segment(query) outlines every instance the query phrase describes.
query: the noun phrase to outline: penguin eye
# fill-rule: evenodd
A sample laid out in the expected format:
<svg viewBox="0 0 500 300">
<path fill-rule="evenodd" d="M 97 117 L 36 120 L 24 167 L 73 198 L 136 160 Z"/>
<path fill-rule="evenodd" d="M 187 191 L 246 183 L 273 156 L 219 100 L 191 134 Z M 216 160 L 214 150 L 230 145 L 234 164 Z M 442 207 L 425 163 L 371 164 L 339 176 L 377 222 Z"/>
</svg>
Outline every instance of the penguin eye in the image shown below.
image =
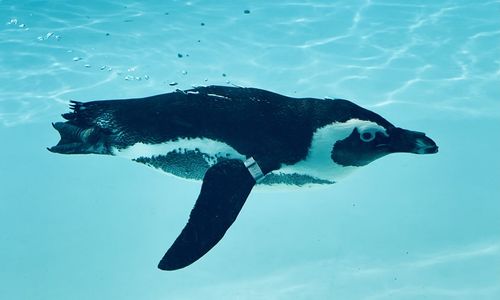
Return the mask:
<svg viewBox="0 0 500 300">
<path fill-rule="evenodd" d="M 370 142 L 374 140 L 376 135 L 375 136 L 375 132 L 371 131 L 365 131 L 360 134 L 360 139 L 364 142 Z"/>
</svg>

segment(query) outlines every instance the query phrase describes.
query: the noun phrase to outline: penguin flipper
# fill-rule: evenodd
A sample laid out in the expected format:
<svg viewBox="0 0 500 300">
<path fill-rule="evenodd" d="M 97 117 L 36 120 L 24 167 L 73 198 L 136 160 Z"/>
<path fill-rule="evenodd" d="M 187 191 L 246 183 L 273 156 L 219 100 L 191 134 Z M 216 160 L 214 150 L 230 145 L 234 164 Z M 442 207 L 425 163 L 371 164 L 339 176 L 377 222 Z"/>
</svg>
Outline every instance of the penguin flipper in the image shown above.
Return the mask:
<svg viewBox="0 0 500 300">
<path fill-rule="evenodd" d="M 162 270 L 175 270 L 183 268 L 193 263 L 204 255 L 220 241 L 226 232 L 233 223 L 241 210 L 256 181 L 243 161 L 231 159 L 219 162 L 208 169 L 205 175 L 199 196 L 190 214 L 189 221 L 159 263 L 158 268 Z"/>
</svg>

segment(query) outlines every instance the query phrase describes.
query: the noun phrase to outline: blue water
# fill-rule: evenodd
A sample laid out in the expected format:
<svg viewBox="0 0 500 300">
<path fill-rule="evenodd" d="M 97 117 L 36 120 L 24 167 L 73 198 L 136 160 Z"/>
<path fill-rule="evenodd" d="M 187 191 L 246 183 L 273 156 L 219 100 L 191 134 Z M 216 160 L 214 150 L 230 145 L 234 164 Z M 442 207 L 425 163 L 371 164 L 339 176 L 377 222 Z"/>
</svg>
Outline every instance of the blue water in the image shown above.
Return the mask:
<svg viewBox="0 0 500 300">
<path fill-rule="evenodd" d="M 500 299 L 500 40 L 500 1 L 378 1 L 147 1 L 0 1 L 0 299 L 410 299 Z M 236 222 L 218 245 L 197 263 L 176 272 L 160 272 L 155 265 L 184 226 L 201 184 L 179 180 L 126 160 L 95 155 L 67 156 L 50 153 L 44 148 L 56 144 L 58 136 L 49 123 L 60 120 L 71 98 L 79 101 L 140 97 L 207 84 L 232 84 L 262 88 L 295 97 L 337 97 L 351 100 L 378 113 L 399 126 L 428 133 L 441 147 L 437 155 L 393 154 L 368 165 L 341 182 L 327 188 L 252 193 Z"/>
</svg>

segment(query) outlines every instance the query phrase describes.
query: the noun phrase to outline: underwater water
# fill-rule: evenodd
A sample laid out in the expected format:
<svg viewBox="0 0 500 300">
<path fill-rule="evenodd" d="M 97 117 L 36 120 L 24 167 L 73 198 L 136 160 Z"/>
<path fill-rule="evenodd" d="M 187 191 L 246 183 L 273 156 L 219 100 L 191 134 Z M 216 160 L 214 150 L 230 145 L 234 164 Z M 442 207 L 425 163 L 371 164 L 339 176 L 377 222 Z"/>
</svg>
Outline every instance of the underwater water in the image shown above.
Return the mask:
<svg viewBox="0 0 500 300">
<path fill-rule="evenodd" d="M 317 0 L 303 1 L 0 1 L 0 299 L 428 299 L 500 299 L 500 25 L 500 1 L 414 1 L 392 0 L 336 1 Z M 45 150 L 60 139 L 50 124 L 68 110 L 69 100 L 83 101 L 143 97 L 208 84 L 257 87 L 294 97 L 345 98 L 376 112 L 398 126 L 427 133 L 441 148 L 435 155 L 392 154 L 358 170 L 344 180 L 324 188 L 252 192 L 234 225 L 219 244 L 200 260 L 185 269 L 169 272 L 157 270 L 156 264 L 184 226 L 200 189 L 200 183 L 177 179 L 143 165 L 117 158 L 95 155 L 58 155 Z"/>
</svg>

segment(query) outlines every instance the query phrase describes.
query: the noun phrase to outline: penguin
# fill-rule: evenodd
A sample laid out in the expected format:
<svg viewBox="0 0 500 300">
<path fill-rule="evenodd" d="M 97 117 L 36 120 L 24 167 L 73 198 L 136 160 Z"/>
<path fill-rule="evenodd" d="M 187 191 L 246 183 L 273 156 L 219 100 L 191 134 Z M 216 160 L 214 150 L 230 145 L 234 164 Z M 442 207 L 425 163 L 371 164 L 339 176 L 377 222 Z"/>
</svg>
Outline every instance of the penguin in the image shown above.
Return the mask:
<svg viewBox="0 0 500 300">
<path fill-rule="evenodd" d="M 223 86 L 205 86 L 142 98 L 83 102 L 71 101 L 69 113 L 61 114 L 65 121 L 52 124 L 60 135 L 60 141 L 48 151 L 62 154 L 96 154 L 121 156 L 163 171 L 174 176 L 192 180 L 202 180 L 201 190 L 186 225 L 158 264 L 160 270 L 175 270 L 183 268 L 198 260 L 218 243 L 235 220 L 254 186 L 258 185 L 296 187 L 322 186 L 335 183 L 351 172 L 391 153 L 433 154 L 439 152 L 436 143 L 424 133 L 397 127 L 376 113 L 343 99 L 294 98 L 261 89 Z"/>
</svg>

